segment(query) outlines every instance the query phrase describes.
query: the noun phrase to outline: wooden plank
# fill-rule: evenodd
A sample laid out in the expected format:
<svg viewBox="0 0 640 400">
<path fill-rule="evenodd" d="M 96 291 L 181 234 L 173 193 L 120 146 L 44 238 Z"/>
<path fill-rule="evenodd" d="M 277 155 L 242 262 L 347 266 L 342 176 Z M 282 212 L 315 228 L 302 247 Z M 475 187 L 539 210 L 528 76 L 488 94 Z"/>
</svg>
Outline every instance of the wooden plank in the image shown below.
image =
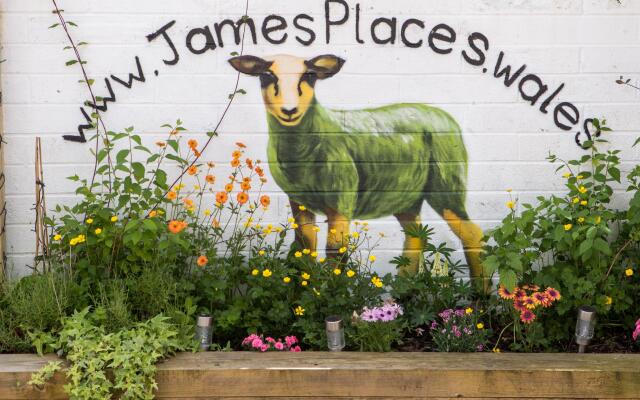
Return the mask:
<svg viewBox="0 0 640 400">
<path fill-rule="evenodd" d="M 508 399 L 640 399 L 640 354 L 469 354 L 437 353 L 324 353 L 320 352 L 286 353 L 251 353 L 241 352 L 221 353 L 181 353 L 158 366 L 158 399 L 236 399 L 394 399 L 437 399 L 456 398 L 479 399 L 493 398 Z M 61 386 L 64 377 L 58 375 L 55 382 L 40 391 L 24 386 L 31 373 L 47 361 L 32 355 L 0 355 L 0 399 L 65 399 Z"/>
</svg>

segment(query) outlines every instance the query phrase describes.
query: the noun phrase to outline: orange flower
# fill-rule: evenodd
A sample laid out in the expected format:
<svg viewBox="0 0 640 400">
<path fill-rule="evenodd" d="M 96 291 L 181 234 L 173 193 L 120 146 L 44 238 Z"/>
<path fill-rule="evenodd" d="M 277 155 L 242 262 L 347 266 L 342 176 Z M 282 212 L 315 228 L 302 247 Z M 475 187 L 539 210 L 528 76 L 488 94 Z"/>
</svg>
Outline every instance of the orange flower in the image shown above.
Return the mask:
<svg viewBox="0 0 640 400">
<path fill-rule="evenodd" d="M 251 189 L 251 187 L 250 183 L 245 181 L 246 182 L 242 182 L 241 185 L 242 190 L 243 190 L 247 191 Z"/>
<path fill-rule="evenodd" d="M 156 217 L 157 215 L 157 211 L 155 210 L 153 210 L 149 212 L 149 217 L 152 218 Z"/>
<path fill-rule="evenodd" d="M 249 177 L 244 177 L 243 180 L 243 182 L 247 182 L 247 183 L 251 182 L 251 178 Z"/>
<path fill-rule="evenodd" d="M 239 159 L 235 158 L 230 162 L 230 165 L 235 168 L 239 166 L 240 164 L 240 163 Z"/>
<path fill-rule="evenodd" d="M 268 195 L 264 195 L 260 197 L 260 202 L 263 207 L 268 207 L 270 204 L 270 198 Z"/>
<path fill-rule="evenodd" d="M 200 157 L 201 155 L 201 151 L 200 153 L 197 149 L 193 148 L 195 149 L 192 149 L 194 154 L 196 157 Z"/>
<path fill-rule="evenodd" d="M 516 296 L 515 292 L 509 291 L 504 285 L 500 285 L 498 292 L 499 296 L 503 299 L 510 300 L 515 298 Z"/>
<path fill-rule="evenodd" d="M 169 191 L 167 194 L 167 198 L 170 200 L 175 200 L 177 197 L 177 193 L 174 191 Z"/>
<path fill-rule="evenodd" d="M 232 152 L 232 158 L 237 159 L 241 157 L 242 156 L 242 152 L 238 150 L 236 150 Z"/>
<path fill-rule="evenodd" d="M 255 172 L 261 177 L 263 177 L 264 173 L 263 169 L 261 167 L 257 166 L 255 168 Z"/>
<path fill-rule="evenodd" d="M 243 192 L 239 192 L 237 196 L 237 200 L 239 204 L 244 204 L 248 201 L 249 197 L 247 193 Z"/>
<path fill-rule="evenodd" d="M 218 220 L 214 218 L 212 221 L 212 224 L 214 228 L 220 228 L 220 224 Z"/>
<path fill-rule="evenodd" d="M 187 171 L 189 175 L 193 175 L 197 174 L 198 170 L 198 168 L 194 165 L 193 165 L 189 167 Z"/>
<path fill-rule="evenodd" d="M 235 144 L 240 148 L 246 148 L 246 145 L 240 142 L 236 142 Z"/>
<path fill-rule="evenodd" d="M 186 222 L 177 220 L 173 220 L 169 222 L 168 227 L 168 228 L 170 232 L 175 234 L 179 233 L 186 228 L 188 224 Z"/>
<path fill-rule="evenodd" d="M 246 164 L 249 169 L 253 169 L 253 161 L 249 158 L 248 157 L 245 161 Z"/>
<path fill-rule="evenodd" d="M 212 184 L 216 183 L 215 182 L 215 176 L 211 175 L 206 175 L 205 179 L 207 183 Z"/>
<path fill-rule="evenodd" d="M 183 201 L 184 205 L 186 208 L 190 208 L 194 206 L 194 203 L 192 199 L 188 198 L 185 198 L 181 201 Z"/>
<path fill-rule="evenodd" d="M 225 190 L 226 192 L 230 192 L 233 191 L 233 184 L 231 183 L 229 183 L 225 185 Z"/>
<path fill-rule="evenodd" d="M 155 143 L 158 147 L 163 148 L 167 145 L 166 144 L 164 141 L 158 141 Z"/>
<path fill-rule="evenodd" d="M 213 162 L 209 161 L 208 163 L 207 161 L 207 166 L 210 168 L 214 168 L 215 166 L 215 164 Z"/>
<path fill-rule="evenodd" d="M 197 140 L 193 139 L 189 139 L 188 141 L 188 145 L 191 149 L 195 149 L 198 145 L 198 144 Z"/>
<path fill-rule="evenodd" d="M 178 130 L 175 129 L 171 131 L 170 134 L 171 135 L 177 135 L 179 133 Z"/>
<path fill-rule="evenodd" d="M 216 202 L 220 204 L 223 204 L 227 202 L 228 198 L 227 192 L 218 192 L 216 195 Z"/>
<path fill-rule="evenodd" d="M 197 261 L 197 265 L 201 267 L 203 267 L 208 264 L 208 259 L 206 256 L 202 255 L 198 257 Z"/>
</svg>

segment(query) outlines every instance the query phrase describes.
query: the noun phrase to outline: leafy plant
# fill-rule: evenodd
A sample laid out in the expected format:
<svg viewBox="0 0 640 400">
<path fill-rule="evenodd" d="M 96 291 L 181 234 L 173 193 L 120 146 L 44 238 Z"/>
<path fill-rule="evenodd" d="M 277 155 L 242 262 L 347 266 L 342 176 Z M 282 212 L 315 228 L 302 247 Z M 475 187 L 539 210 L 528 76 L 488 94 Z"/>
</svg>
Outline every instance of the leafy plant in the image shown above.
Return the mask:
<svg viewBox="0 0 640 400">
<path fill-rule="evenodd" d="M 353 319 L 354 332 L 350 336 L 360 351 L 387 352 L 391 351 L 392 345 L 400 341 L 402 337 L 403 323 L 399 318 L 403 313 L 403 308 L 397 304 L 391 301 L 387 301 L 382 306 L 370 308 L 365 307 L 359 315 L 355 315 Z"/>
<path fill-rule="evenodd" d="M 409 328 L 416 328 L 426 325 L 433 321 L 437 312 L 444 309 L 453 308 L 461 304 L 467 303 L 472 293 L 471 286 L 461 278 L 461 270 L 460 263 L 452 259 L 454 249 L 448 248 L 444 242 L 436 246 L 432 240 L 434 229 L 422 224 L 404 232 L 409 235 L 420 239 L 423 244 L 423 255 L 424 265 L 415 276 L 397 275 L 390 283 L 390 295 L 404 306 L 405 313 L 403 317 L 407 322 Z M 396 257 L 392 262 L 399 268 L 409 264 L 409 260 L 405 257 Z"/>
<path fill-rule="evenodd" d="M 465 308 L 449 309 L 442 310 L 438 315 L 439 319 L 433 321 L 430 327 L 430 331 L 436 351 L 443 352 L 481 352 L 485 350 L 488 339 L 488 333 L 480 319 L 478 312 L 475 311 L 470 307 Z"/>
<path fill-rule="evenodd" d="M 114 396 L 123 399 L 154 399 L 155 381 L 155 362 L 179 350 L 185 350 L 196 345 L 195 343 L 183 342 L 178 339 L 178 333 L 173 325 L 169 323 L 165 317 L 157 316 L 130 329 L 125 329 L 108 334 L 104 327 L 95 323 L 93 317 L 88 308 L 64 319 L 60 333 L 34 333 L 32 336 L 40 354 L 51 351 L 65 356 L 71 365 L 65 370 L 68 382 L 64 387 L 71 399 L 110 399 Z M 58 367 L 48 365 L 32 377 L 31 384 L 42 385 L 45 380 L 51 377 Z"/>
</svg>

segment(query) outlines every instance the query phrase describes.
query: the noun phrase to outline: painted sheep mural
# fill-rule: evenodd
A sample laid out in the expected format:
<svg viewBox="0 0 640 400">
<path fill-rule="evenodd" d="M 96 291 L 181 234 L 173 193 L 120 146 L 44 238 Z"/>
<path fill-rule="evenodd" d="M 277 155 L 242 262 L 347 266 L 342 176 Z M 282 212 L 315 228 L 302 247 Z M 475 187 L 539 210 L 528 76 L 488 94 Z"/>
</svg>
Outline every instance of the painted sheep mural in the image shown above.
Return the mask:
<svg viewBox="0 0 640 400">
<path fill-rule="evenodd" d="M 340 71 L 346 61 L 334 55 L 322 55 L 308 60 L 288 55 L 261 58 L 249 55 L 230 58 L 229 62 L 238 72 L 259 77 L 266 110 L 269 130 L 268 153 L 270 169 L 275 181 L 288 196 L 299 227 L 296 232 L 296 241 L 306 248 L 317 249 L 317 235 L 313 228 L 317 215 L 326 215 L 330 233 L 327 238 L 326 255 L 336 256 L 353 219 L 365 220 L 394 215 L 405 230 L 421 223 L 420 213 L 424 200 L 446 221 L 454 233 L 461 239 L 472 278 L 480 278 L 482 270 L 479 258 L 483 231 L 469 219 L 465 206 L 467 169 L 467 154 L 458 124 L 446 111 L 423 104 L 394 104 L 377 108 L 357 110 L 336 110 L 323 107 L 315 96 L 314 87 L 317 81 L 332 77 Z M 405 235 L 403 254 L 411 260 L 411 265 L 400 272 L 408 274 L 415 273 L 420 263 L 423 243 L 418 239 Z"/>
</svg>

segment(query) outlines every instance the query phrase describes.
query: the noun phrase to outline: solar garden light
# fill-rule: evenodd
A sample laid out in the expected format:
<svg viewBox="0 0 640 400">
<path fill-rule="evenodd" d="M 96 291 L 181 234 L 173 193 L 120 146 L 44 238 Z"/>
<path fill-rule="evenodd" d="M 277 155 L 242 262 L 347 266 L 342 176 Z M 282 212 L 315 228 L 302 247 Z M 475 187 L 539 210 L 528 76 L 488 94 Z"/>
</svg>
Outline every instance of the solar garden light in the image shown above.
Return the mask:
<svg viewBox="0 0 640 400">
<path fill-rule="evenodd" d="M 579 353 L 584 353 L 587 345 L 594 336 L 594 330 L 596 322 L 596 309 L 590 306 L 581 306 L 578 311 L 578 314 L 575 332 L 576 342 L 579 346 Z"/>
<path fill-rule="evenodd" d="M 345 346 L 345 338 L 343 322 L 341 317 L 337 316 L 330 316 L 325 319 L 326 332 L 328 349 L 331 351 L 341 351 Z"/>
<path fill-rule="evenodd" d="M 200 314 L 197 318 L 195 337 L 199 342 L 199 351 L 208 351 L 212 343 L 213 322 L 213 318 L 208 314 Z"/>
</svg>

